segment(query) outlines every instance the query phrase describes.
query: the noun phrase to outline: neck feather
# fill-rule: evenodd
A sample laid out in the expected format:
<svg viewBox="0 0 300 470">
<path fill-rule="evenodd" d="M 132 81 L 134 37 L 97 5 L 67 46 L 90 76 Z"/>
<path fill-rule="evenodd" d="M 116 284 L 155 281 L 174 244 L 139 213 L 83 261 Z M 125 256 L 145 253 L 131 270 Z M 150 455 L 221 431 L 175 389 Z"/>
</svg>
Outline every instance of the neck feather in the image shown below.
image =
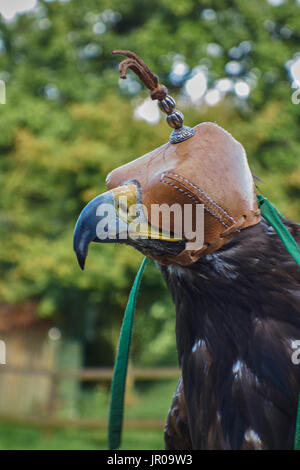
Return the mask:
<svg viewBox="0 0 300 470">
<path fill-rule="evenodd" d="M 257 225 L 244 230 L 226 244 L 217 252 L 206 256 L 189 267 L 175 265 L 160 267 L 172 296 L 176 309 L 176 332 L 179 358 L 180 362 L 183 354 L 190 352 L 197 342 L 202 340 L 206 341 L 217 357 L 230 354 L 234 356 L 242 354 L 247 346 L 251 334 L 262 322 L 267 326 L 283 325 L 282 334 L 289 336 L 294 328 L 300 328 L 299 288 L 300 278 L 299 268 L 285 249 L 275 230 L 263 221 Z M 300 236 L 299 226 L 290 224 L 290 228 L 295 230 L 294 236 Z"/>
</svg>

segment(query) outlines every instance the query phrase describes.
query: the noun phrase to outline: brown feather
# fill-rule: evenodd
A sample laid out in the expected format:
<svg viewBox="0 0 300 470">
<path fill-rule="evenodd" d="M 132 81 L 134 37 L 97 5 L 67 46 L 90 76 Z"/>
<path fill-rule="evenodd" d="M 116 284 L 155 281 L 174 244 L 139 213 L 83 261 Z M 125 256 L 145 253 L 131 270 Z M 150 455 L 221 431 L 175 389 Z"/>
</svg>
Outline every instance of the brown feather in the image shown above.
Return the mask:
<svg viewBox="0 0 300 470">
<path fill-rule="evenodd" d="M 176 308 L 176 331 L 179 360 L 182 370 L 183 383 L 175 393 L 166 428 L 166 444 L 168 449 L 186 448 L 205 449 L 292 449 L 294 437 L 300 377 L 300 367 L 292 363 L 292 341 L 300 338 L 300 268 L 286 250 L 275 230 L 263 220 L 257 225 L 246 229 L 226 243 L 222 249 L 187 267 L 172 266 L 160 267 L 173 297 Z M 285 220 L 286 225 L 298 242 L 300 239 L 300 226 Z"/>
</svg>

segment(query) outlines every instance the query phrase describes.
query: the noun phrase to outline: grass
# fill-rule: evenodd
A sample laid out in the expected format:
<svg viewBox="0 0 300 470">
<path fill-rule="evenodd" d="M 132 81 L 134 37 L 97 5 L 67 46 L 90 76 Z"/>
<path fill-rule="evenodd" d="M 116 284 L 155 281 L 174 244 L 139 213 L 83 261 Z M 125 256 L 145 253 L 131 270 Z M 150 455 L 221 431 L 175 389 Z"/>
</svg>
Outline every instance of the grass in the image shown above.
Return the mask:
<svg viewBox="0 0 300 470">
<path fill-rule="evenodd" d="M 41 450 L 71 450 L 76 449 L 80 450 L 107 449 L 107 430 L 88 430 L 72 428 L 56 429 L 47 430 L 29 426 L 6 423 L 0 423 L 0 450 L 28 450 L 32 449 Z M 152 384 L 140 383 L 136 386 L 134 392 L 127 396 L 125 411 L 125 418 L 156 419 L 165 419 L 168 412 L 177 381 L 170 380 Z M 163 430 L 124 429 L 121 449 L 136 450 L 157 450 L 164 449 Z M 86 418 L 107 418 L 109 398 L 107 390 L 102 386 L 93 391 L 86 391 L 82 393 L 78 406 L 79 417 Z"/>
<path fill-rule="evenodd" d="M 17 426 L 2 423 L 0 426 L 0 450 L 98 450 L 102 450 L 106 449 L 107 435 L 106 431 L 93 431 L 70 429 L 63 429 L 50 431 L 46 431 L 26 426 Z M 131 450 L 163 449 L 163 432 L 159 430 L 157 431 L 143 431 L 131 429 L 124 432 L 123 437 L 122 449 Z"/>
<path fill-rule="evenodd" d="M 133 392 L 126 396 L 125 413 L 125 418 L 163 419 L 166 418 L 176 386 L 177 381 L 171 380 L 159 381 L 161 382 L 153 381 L 139 382 L 135 387 Z M 99 386 L 96 391 L 83 393 L 79 404 L 80 416 L 87 418 L 92 417 L 107 418 L 109 405 L 109 394 L 106 388 Z"/>
</svg>

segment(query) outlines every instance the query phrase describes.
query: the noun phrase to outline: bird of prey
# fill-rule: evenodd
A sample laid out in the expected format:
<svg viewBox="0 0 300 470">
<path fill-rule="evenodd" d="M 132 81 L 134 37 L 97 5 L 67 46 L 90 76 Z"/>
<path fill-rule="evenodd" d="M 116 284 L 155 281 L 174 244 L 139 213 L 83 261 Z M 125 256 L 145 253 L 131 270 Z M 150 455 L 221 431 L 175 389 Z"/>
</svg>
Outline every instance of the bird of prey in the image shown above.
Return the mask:
<svg viewBox="0 0 300 470">
<path fill-rule="evenodd" d="M 214 123 L 201 123 L 193 129 L 192 134 L 178 142 L 169 143 L 109 173 L 106 184 L 108 191 L 92 200 L 82 212 L 77 222 L 74 235 L 74 247 L 80 266 L 83 268 L 90 242 L 127 243 L 155 261 L 164 278 L 173 299 L 176 311 L 176 337 L 179 363 L 182 371 L 165 425 L 165 445 L 168 450 L 201 449 L 293 449 L 300 378 L 300 365 L 293 359 L 300 336 L 300 271 L 298 265 L 287 251 L 275 230 L 261 217 L 256 198 L 256 189 L 243 146 L 226 131 Z M 177 236 L 178 223 L 187 224 L 183 216 L 179 221 L 172 218 L 171 229 L 168 234 L 161 219 L 153 221 L 151 207 L 158 204 L 176 205 L 183 209 L 187 204 L 192 206 L 192 219 L 199 204 L 204 206 L 203 228 L 204 236 L 202 247 L 187 250 L 188 238 Z M 134 234 L 128 229 L 132 221 L 131 207 L 141 205 L 149 211 L 139 225 L 140 231 Z M 284 219 L 284 224 L 296 241 L 300 242 L 300 225 Z M 162 107 L 168 107 L 168 100 L 161 96 Z M 128 202 L 128 207 L 123 208 L 123 196 Z M 111 220 L 117 221 L 112 229 Z"/>
</svg>

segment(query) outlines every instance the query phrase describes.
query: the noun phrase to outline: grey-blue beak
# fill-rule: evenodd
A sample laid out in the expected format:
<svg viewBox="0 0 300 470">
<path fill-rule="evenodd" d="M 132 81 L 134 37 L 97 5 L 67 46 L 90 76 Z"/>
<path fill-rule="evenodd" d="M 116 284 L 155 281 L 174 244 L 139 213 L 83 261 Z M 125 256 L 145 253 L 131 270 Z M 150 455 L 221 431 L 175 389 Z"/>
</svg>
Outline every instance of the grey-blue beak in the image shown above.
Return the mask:
<svg viewBox="0 0 300 470">
<path fill-rule="evenodd" d="M 76 254 L 79 265 L 83 270 L 85 263 L 88 251 L 88 247 L 91 242 L 109 243 L 120 242 L 120 233 L 127 232 L 127 224 L 119 218 L 115 210 L 114 203 L 114 197 L 113 192 L 110 191 L 98 196 L 88 203 L 86 207 L 82 211 L 77 221 L 74 232 L 73 243 L 73 248 Z"/>
</svg>

